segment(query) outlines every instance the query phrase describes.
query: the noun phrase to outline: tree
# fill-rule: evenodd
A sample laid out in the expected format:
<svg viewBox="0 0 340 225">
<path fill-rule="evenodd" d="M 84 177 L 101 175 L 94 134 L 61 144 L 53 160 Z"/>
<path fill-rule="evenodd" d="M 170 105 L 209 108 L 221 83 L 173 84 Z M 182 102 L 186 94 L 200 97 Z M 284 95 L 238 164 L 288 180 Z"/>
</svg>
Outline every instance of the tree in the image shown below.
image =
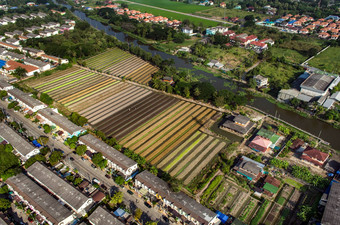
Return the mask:
<svg viewBox="0 0 340 225">
<path fill-rule="evenodd" d="M 49 159 L 49 163 L 53 166 L 57 164 L 60 160 L 62 158 L 63 154 L 61 151 L 53 151 L 50 156 Z"/>
<path fill-rule="evenodd" d="M 148 221 L 144 224 L 147 225 L 157 225 L 157 222 L 152 221 Z"/>
<path fill-rule="evenodd" d="M 155 166 L 151 166 L 149 169 L 149 170 L 152 174 L 157 175 L 158 174 L 158 170 Z"/>
<path fill-rule="evenodd" d="M 0 189 L 0 194 L 6 194 L 10 191 L 9 190 L 7 185 L 3 185 Z"/>
<path fill-rule="evenodd" d="M 304 205 L 300 206 L 300 209 L 298 213 L 297 214 L 298 218 L 304 222 L 308 222 L 306 221 L 311 217 L 313 213 L 312 206 L 311 206 Z"/>
<path fill-rule="evenodd" d="M 249 86 L 254 89 L 256 88 L 257 84 L 255 79 L 254 78 L 250 78 L 249 81 Z"/>
<path fill-rule="evenodd" d="M 178 192 L 181 191 L 183 185 L 182 181 L 175 178 L 171 178 L 170 183 L 171 190 L 174 192 Z"/>
<path fill-rule="evenodd" d="M 122 176 L 119 176 L 115 177 L 114 181 L 119 185 L 123 185 L 125 182 L 124 178 Z"/>
<path fill-rule="evenodd" d="M 109 202 L 110 206 L 113 207 L 117 205 L 118 204 L 122 203 L 123 199 L 123 193 L 121 192 L 116 192 L 111 198 Z"/>
<path fill-rule="evenodd" d="M 41 155 L 42 154 L 38 154 L 36 155 L 35 155 L 31 157 L 26 161 L 24 165 L 26 169 L 28 168 L 36 162 L 38 161 L 42 161 L 45 162 L 46 160 L 45 156 Z"/>
<path fill-rule="evenodd" d="M 11 206 L 11 201 L 7 200 L 9 199 L 0 198 L 0 209 L 6 210 L 10 208 Z"/>
<path fill-rule="evenodd" d="M 0 144 L 0 177 L 3 179 L 7 179 L 7 178 L 16 174 L 16 172 L 20 172 L 20 168 L 19 170 L 20 163 L 18 157 L 14 155 L 10 149 L 6 146 L 11 146 L 9 145 L 4 145 Z"/>
<path fill-rule="evenodd" d="M 37 140 L 38 143 L 42 145 L 47 145 L 48 141 L 49 141 L 49 137 L 45 136 L 40 136 Z"/>
<path fill-rule="evenodd" d="M 177 33 L 174 35 L 173 42 L 178 43 L 183 43 L 185 40 L 185 34 L 184 34 L 180 32 L 178 33 Z"/>
<path fill-rule="evenodd" d="M 225 102 L 224 96 L 220 95 L 219 95 L 215 98 L 214 103 L 217 107 L 221 107 L 224 106 Z"/>
<path fill-rule="evenodd" d="M 96 165 L 102 169 L 106 167 L 107 163 L 107 160 L 104 159 L 102 155 L 102 153 L 95 153 L 92 158 L 92 162 Z"/>
<path fill-rule="evenodd" d="M 52 129 L 49 125 L 45 124 L 43 125 L 44 133 L 46 133 L 47 134 L 51 132 L 52 130 Z"/>
<path fill-rule="evenodd" d="M 135 220 L 139 220 L 141 217 L 143 213 L 141 209 L 137 208 L 135 211 L 135 212 L 134 216 Z"/>
<path fill-rule="evenodd" d="M 76 187 L 77 186 L 81 183 L 83 179 L 80 177 L 78 177 L 74 179 L 73 183 Z"/>
<path fill-rule="evenodd" d="M 15 69 L 13 73 L 14 76 L 21 78 L 25 76 L 27 72 L 27 70 L 21 67 L 19 67 Z"/>
<path fill-rule="evenodd" d="M 49 95 L 45 93 L 41 93 L 40 98 L 41 101 L 48 105 L 49 105 L 53 104 L 53 100 Z"/>
<path fill-rule="evenodd" d="M 76 153 L 81 156 L 84 155 L 87 149 L 87 146 L 85 145 L 78 145 L 76 148 Z"/>
<path fill-rule="evenodd" d="M 7 91 L 3 90 L 1 90 L 0 93 L 0 100 L 8 95 Z"/>
<path fill-rule="evenodd" d="M 8 109 L 12 109 L 13 108 L 19 104 L 17 101 L 12 101 L 14 102 L 9 103 L 7 107 Z"/>
</svg>

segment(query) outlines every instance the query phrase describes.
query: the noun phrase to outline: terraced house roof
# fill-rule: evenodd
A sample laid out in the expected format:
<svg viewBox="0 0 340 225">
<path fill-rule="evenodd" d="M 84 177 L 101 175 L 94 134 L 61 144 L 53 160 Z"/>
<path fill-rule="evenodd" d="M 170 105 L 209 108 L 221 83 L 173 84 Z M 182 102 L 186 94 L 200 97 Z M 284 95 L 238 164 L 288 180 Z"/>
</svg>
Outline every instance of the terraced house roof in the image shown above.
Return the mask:
<svg viewBox="0 0 340 225">
<path fill-rule="evenodd" d="M 137 163 L 131 159 L 126 156 L 122 153 L 110 146 L 105 143 L 98 138 L 90 134 L 86 134 L 88 135 L 80 136 L 79 140 L 94 150 L 102 153 L 104 157 L 108 158 L 108 159 L 124 169 L 127 169 L 136 165 Z"/>
<path fill-rule="evenodd" d="M 39 110 L 39 114 L 41 115 L 66 131 L 70 134 L 72 134 L 80 131 L 84 129 L 83 128 L 74 124 L 65 117 L 59 114 L 52 109 L 50 108 L 44 108 L 46 109 Z"/>
<path fill-rule="evenodd" d="M 54 224 L 57 224 L 72 215 L 72 212 L 55 199 L 51 195 L 38 185 L 31 179 L 27 176 L 22 173 L 14 177 L 9 178 L 6 182 L 21 196 L 35 208 L 51 222 Z"/>
<path fill-rule="evenodd" d="M 176 206 L 180 209 L 194 218 L 202 224 L 209 224 L 216 216 L 216 214 L 182 192 L 176 193 L 172 192 L 169 187 L 167 183 L 161 179 L 147 171 L 144 171 L 136 176 L 136 179 L 144 184 L 161 196 L 166 199 L 172 202 Z"/>
<path fill-rule="evenodd" d="M 40 106 L 44 104 L 38 100 L 35 99 L 30 96 L 26 93 L 16 88 L 12 88 L 14 89 L 8 91 L 8 93 L 18 99 L 24 103 L 28 106 L 32 108 Z"/>
<path fill-rule="evenodd" d="M 88 218 L 91 224 L 96 225 L 122 225 L 125 224 L 121 222 L 111 214 L 102 207 L 100 205 Z"/>
<path fill-rule="evenodd" d="M 27 170 L 28 174 L 53 193 L 60 198 L 64 202 L 66 203 L 77 212 L 89 199 L 86 196 L 61 178 L 39 162 L 37 162 L 30 166 Z"/>
<path fill-rule="evenodd" d="M 25 156 L 35 150 L 35 147 L 29 143 L 22 137 L 13 130 L 10 127 L 3 123 L 0 123 L 0 136 L 8 141 L 15 149 L 18 152 L 22 155 Z"/>
</svg>

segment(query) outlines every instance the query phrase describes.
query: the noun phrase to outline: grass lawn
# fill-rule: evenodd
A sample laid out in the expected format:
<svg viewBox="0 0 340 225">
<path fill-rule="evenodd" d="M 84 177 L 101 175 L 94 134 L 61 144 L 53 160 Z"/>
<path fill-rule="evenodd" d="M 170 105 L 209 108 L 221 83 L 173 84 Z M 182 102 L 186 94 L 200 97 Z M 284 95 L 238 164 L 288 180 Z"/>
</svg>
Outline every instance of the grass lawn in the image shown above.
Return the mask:
<svg viewBox="0 0 340 225">
<path fill-rule="evenodd" d="M 187 19 L 196 24 L 197 25 L 199 25 L 201 23 L 205 26 L 209 27 L 210 26 L 215 26 L 219 24 L 218 22 L 207 20 L 190 16 L 180 14 L 166 11 L 162 10 L 134 4 L 129 4 L 129 9 L 132 9 L 153 14 L 155 16 L 162 16 L 167 17 L 171 20 L 175 19 L 183 21 L 183 20 Z"/>
<path fill-rule="evenodd" d="M 155 45 L 163 48 L 169 51 L 178 49 L 182 47 L 191 47 L 189 46 L 194 45 L 199 38 L 195 37 L 191 37 L 190 39 L 186 39 L 183 43 L 177 43 L 170 41 L 172 42 L 166 43 L 168 42 L 164 42 L 153 44 Z"/>
<path fill-rule="evenodd" d="M 277 62 L 263 62 L 257 67 L 255 68 L 258 70 L 258 74 L 262 75 L 269 78 L 269 82 L 271 87 L 273 88 L 280 89 L 286 86 L 290 83 L 295 80 L 295 78 L 302 74 L 303 72 L 302 67 L 301 69 L 297 69 L 290 65 L 284 64 Z"/>
<path fill-rule="evenodd" d="M 298 189 L 299 191 L 304 185 L 292 179 L 288 178 L 286 178 L 285 180 L 284 178 L 284 182 Z"/>
<path fill-rule="evenodd" d="M 130 1 L 158 7 L 162 8 L 176 11 L 180 12 L 189 13 L 193 13 L 198 11 L 207 10 L 205 9 L 210 8 L 212 7 L 205 6 L 201 6 L 194 4 L 189 4 L 167 0 L 128 0 Z"/>
<path fill-rule="evenodd" d="M 202 11 L 196 14 L 209 15 L 207 16 L 219 17 L 223 18 L 224 17 L 237 17 L 242 19 L 246 16 L 249 15 L 253 15 L 256 19 L 256 17 L 260 17 L 261 19 L 270 18 L 270 16 L 269 15 L 261 14 L 253 12 L 248 12 L 243 10 L 231 9 L 225 9 L 217 7 L 216 7 L 209 9 Z"/>
<path fill-rule="evenodd" d="M 256 53 L 252 51 L 246 50 L 246 49 L 235 46 L 230 49 L 227 50 L 221 49 L 214 47 L 209 48 L 208 51 L 207 57 L 212 60 L 213 59 L 219 60 L 220 62 L 224 64 L 228 67 L 230 68 L 234 68 L 242 64 L 246 59 L 256 55 Z"/>
<path fill-rule="evenodd" d="M 297 63 L 299 64 L 305 61 L 308 57 L 303 55 L 297 51 L 295 50 L 282 48 L 276 47 L 272 47 L 271 50 L 273 54 L 273 56 L 277 57 L 281 57 L 284 56 L 287 61 L 293 63 Z"/>
<path fill-rule="evenodd" d="M 308 63 L 310 66 L 318 68 L 318 69 L 327 71 L 327 72 L 340 74 L 340 61 L 339 63 L 340 55 L 340 47 L 329 47 L 327 50 L 321 53 L 308 62 Z"/>
</svg>

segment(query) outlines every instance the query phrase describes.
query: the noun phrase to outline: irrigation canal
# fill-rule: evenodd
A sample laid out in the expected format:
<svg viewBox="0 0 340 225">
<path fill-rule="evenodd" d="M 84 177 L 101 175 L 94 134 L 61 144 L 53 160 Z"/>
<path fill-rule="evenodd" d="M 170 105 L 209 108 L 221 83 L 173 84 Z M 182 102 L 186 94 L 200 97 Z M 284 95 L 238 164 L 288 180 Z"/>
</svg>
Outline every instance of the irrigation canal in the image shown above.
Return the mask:
<svg viewBox="0 0 340 225">
<path fill-rule="evenodd" d="M 336 129 L 330 125 L 317 119 L 312 119 L 303 117 L 291 111 L 283 109 L 261 97 L 255 97 L 250 104 L 253 107 L 273 116 L 276 116 L 282 120 L 290 124 L 294 124 L 295 126 L 312 134 L 319 137 L 330 144 L 333 148 L 340 150 L 340 130 Z M 200 80 L 209 82 L 219 90 L 233 86 L 231 81 L 218 77 L 204 71 L 194 69 L 191 63 L 174 55 L 172 55 L 159 51 L 151 46 L 144 44 L 122 32 L 115 31 L 109 26 L 105 25 L 98 21 L 87 17 L 85 13 L 75 10 L 73 13 L 82 20 L 86 21 L 95 28 L 103 31 L 109 35 L 115 36 L 119 41 L 132 43 L 153 54 L 153 55 L 157 54 L 166 59 L 173 59 L 175 68 L 192 70 L 195 76 L 199 78 Z M 71 5 L 63 5 L 70 9 Z"/>
</svg>

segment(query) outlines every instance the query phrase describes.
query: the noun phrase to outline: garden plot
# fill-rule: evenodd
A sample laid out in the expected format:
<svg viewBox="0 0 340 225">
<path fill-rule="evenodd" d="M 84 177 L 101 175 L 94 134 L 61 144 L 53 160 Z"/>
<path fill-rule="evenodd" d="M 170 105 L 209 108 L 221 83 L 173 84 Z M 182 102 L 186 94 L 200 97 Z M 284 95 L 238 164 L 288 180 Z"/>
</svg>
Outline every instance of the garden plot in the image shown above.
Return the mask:
<svg viewBox="0 0 340 225">
<path fill-rule="evenodd" d="M 230 212 L 233 216 L 238 217 L 243 210 L 243 206 L 244 207 L 246 202 L 247 202 L 249 198 L 249 194 L 245 192 L 241 191 L 240 191 L 238 195 L 233 202 L 230 208 Z"/>
<path fill-rule="evenodd" d="M 240 214 L 239 219 L 244 222 L 249 223 L 257 209 L 259 205 L 259 201 L 251 197 L 250 198 L 246 204 L 245 205 L 241 213 Z"/>
<path fill-rule="evenodd" d="M 124 51 L 117 48 L 114 48 L 96 56 L 90 58 L 85 61 L 87 67 L 99 71 L 116 76 L 121 77 L 132 80 L 139 83 L 146 84 L 150 81 L 152 77 L 151 75 L 158 71 L 158 69 L 147 62 L 129 53 Z"/>
<path fill-rule="evenodd" d="M 280 215 L 280 213 L 283 207 L 280 205 L 276 203 L 273 203 L 273 204 L 269 212 L 263 221 L 264 224 L 268 225 L 275 224 L 275 223 L 279 217 Z"/>
</svg>

